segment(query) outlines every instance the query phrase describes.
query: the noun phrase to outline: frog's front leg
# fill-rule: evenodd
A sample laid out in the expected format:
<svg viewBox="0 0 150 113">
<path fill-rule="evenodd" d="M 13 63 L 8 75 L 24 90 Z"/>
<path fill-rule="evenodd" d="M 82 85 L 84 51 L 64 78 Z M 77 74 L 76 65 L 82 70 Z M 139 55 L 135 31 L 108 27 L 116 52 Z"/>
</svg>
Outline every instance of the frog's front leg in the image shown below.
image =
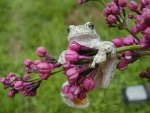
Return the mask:
<svg viewBox="0 0 150 113">
<path fill-rule="evenodd" d="M 98 53 L 94 56 L 93 61 L 91 65 L 91 66 L 93 69 L 96 65 L 97 64 L 104 62 L 107 60 L 107 55 L 106 57 L 107 53 L 111 53 L 111 57 L 115 57 L 116 55 L 116 51 L 115 47 L 113 43 L 109 41 L 102 41 L 99 46 L 98 49 Z"/>
<path fill-rule="evenodd" d="M 105 53 L 111 53 L 111 57 L 115 57 L 116 55 L 116 49 L 113 43 L 109 41 L 102 41 L 101 44 L 102 48 L 104 49 Z"/>
<path fill-rule="evenodd" d="M 65 57 L 66 51 L 63 51 L 60 55 L 58 61 L 59 64 L 64 64 L 66 61 Z"/>
</svg>

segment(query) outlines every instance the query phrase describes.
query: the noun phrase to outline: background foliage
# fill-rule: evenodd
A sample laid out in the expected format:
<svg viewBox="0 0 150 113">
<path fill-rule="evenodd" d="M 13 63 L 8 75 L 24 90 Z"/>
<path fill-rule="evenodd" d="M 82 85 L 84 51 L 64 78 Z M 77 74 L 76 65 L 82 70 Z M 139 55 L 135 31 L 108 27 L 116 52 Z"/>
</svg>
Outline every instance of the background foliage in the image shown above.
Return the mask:
<svg viewBox="0 0 150 113">
<path fill-rule="evenodd" d="M 23 60 L 27 58 L 36 59 L 37 57 L 35 51 L 38 46 L 42 46 L 46 47 L 49 52 L 57 58 L 62 51 L 67 47 L 67 33 L 66 29 L 68 25 L 73 24 L 82 24 L 88 21 L 92 21 L 95 25 L 97 30 L 100 34 L 103 40 L 110 40 L 115 37 L 120 36 L 127 36 L 127 32 L 119 31 L 116 29 L 108 29 L 104 21 L 104 18 L 101 11 L 102 7 L 100 4 L 94 3 L 88 3 L 84 5 L 77 5 L 74 0 L 9 0 L 0 0 L 0 72 L 0 76 L 6 76 L 10 72 L 16 72 L 20 75 L 24 74 Z M 65 78 L 62 73 L 56 75 L 52 77 L 47 81 L 43 82 L 40 88 L 36 97 L 31 98 L 18 95 L 13 99 L 9 99 L 7 96 L 7 91 L 4 91 L 0 85 L 0 113 L 58 113 L 56 112 L 63 113 L 117 113 L 149 113 L 150 109 L 148 103 L 137 105 L 124 105 L 121 98 L 121 88 L 131 85 L 144 84 L 147 82 L 142 80 L 138 77 L 138 73 L 148 66 L 149 61 L 144 60 L 140 60 L 128 67 L 128 70 L 121 72 L 117 71 L 114 77 L 110 86 L 107 90 L 101 89 L 97 89 L 91 93 L 90 92 L 89 98 L 91 102 L 90 107 L 84 110 L 78 110 L 70 108 L 63 103 L 60 97 L 60 92 L 62 83 L 65 82 Z"/>
</svg>

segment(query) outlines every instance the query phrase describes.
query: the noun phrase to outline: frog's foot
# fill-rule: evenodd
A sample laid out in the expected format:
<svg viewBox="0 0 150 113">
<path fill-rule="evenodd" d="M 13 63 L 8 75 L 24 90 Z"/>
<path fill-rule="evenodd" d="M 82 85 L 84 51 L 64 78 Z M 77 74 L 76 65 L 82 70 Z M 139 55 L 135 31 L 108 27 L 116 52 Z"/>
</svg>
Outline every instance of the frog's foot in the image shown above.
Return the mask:
<svg viewBox="0 0 150 113">
<path fill-rule="evenodd" d="M 90 67 L 93 68 L 97 65 L 95 64 L 98 64 L 106 61 L 106 53 L 104 52 L 98 52 L 95 56 L 92 63 Z"/>
<path fill-rule="evenodd" d="M 73 108 L 85 109 L 86 108 L 89 106 L 89 102 L 87 98 L 81 100 L 81 99 L 70 100 L 68 97 L 68 94 L 64 94 L 62 91 L 60 94 L 62 99 L 64 102 L 65 103 L 69 106 Z M 64 86 L 69 84 L 70 83 L 66 82 L 62 85 L 63 88 Z"/>
<path fill-rule="evenodd" d="M 78 99 L 72 100 L 68 99 L 66 95 L 61 94 L 62 100 L 69 106 L 73 108 L 84 109 L 88 107 L 89 106 L 89 102 L 87 98 L 82 100 Z"/>
<path fill-rule="evenodd" d="M 102 46 L 105 52 L 107 53 L 111 53 L 111 57 L 116 57 L 116 49 L 113 43 L 109 41 L 103 41 L 102 44 Z"/>
</svg>

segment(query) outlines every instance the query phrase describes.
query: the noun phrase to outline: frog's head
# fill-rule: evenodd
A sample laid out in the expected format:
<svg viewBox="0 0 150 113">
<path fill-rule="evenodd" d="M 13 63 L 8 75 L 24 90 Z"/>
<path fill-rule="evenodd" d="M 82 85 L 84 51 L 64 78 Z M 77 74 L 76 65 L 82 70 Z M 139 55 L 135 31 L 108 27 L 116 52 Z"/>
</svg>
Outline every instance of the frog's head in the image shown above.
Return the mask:
<svg viewBox="0 0 150 113">
<path fill-rule="evenodd" d="M 92 22 L 88 22 L 83 25 L 77 25 L 79 26 L 71 25 L 69 26 L 68 31 L 69 32 L 68 39 L 69 42 L 73 40 L 79 39 L 82 40 L 83 39 L 84 40 L 93 38 L 92 39 L 100 38 L 99 37 L 96 31 Z"/>
</svg>

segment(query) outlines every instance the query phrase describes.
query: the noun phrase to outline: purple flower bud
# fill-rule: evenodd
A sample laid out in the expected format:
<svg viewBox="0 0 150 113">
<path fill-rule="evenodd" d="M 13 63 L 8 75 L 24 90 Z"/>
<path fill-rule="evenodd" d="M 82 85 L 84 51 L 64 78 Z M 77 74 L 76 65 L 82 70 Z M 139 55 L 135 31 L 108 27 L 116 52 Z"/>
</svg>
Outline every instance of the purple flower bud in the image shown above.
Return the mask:
<svg viewBox="0 0 150 113">
<path fill-rule="evenodd" d="M 43 47 L 38 47 L 36 51 L 37 55 L 40 57 L 44 57 L 46 54 L 47 53 L 45 48 Z"/>
<path fill-rule="evenodd" d="M 75 51 L 71 50 L 67 50 L 66 55 L 65 53 L 65 58 L 66 60 L 71 62 L 75 62 L 81 59 L 88 59 L 90 58 L 86 56 L 82 56 L 80 55 Z"/>
<path fill-rule="evenodd" d="M 68 90 L 71 92 L 75 95 L 78 95 L 81 91 L 81 89 L 79 85 L 74 85 Z"/>
<path fill-rule="evenodd" d="M 68 78 L 69 82 L 74 82 L 78 79 L 79 73 L 79 69 L 76 67 L 72 68 L 71 68 L 66 71 L 66 74 Z"/>
<path fill-rule="evenodd" d="M 24 75 L 23 79 L 27 81 L 28 80 L 30 79 L 30 75 Z"/>
<path fill-rule="evenodd" d="M 108 7 L 106 7 L 103 11 L 104 15 L 107 16 L 111 14 L 111 9 Z"/>
<path fill-rule="evenodd" d="M 118 63 L 117 68 L 122 71 L 126 69 L 129 63 L 127 60 L 122 60 Z"/>
<path fill-rule="evenodd" d="M 145 73 L 147 72 L 142 72 L 138 75 L 142 78 L 145 78 L 147 74 Z"/>
<path fill-rule="evenodd" d="M 77 95 L 74 94 L 70 92 L 68 93 L 68 97 L 70 100 L 74 100 L 77 99 Z"/>
<path fill-rule="evenodd" d="M 63 64 L 62 65 L 64 69 L 69 69 L 71 65 L 69 61 L 67 61 Z"/>
<path fill-rule="evenodd" d="M 120 7 L 125 7 L 127 3 L 127 0 L 118 0 L 118 3 Z"/>
<path fill-rule="evenodd" d="M 120 38 L 116 38 L 112 40 L 113 44 L 117 47 L 122 47 L 123 45 L 122 39 Z"/>
<path fill-rule="evenodd" d="M 13 83 L 16 78 L 16 77 L 14 73 L 9 73 L 7 77 L 6 78 L 9 82 L 11 85 Z"/>
<path fill-rule="evenodd" d="M 51 68 L 49 64 L 45 63 L 41 62 L 43 63 L 39 63 L 37 66 L 37 70 L 41 78 L 41 79 L 46 80 L 48 79 L 51 73 Z"/>
<path fill-rule="evenodd" d="M 108 23 L 112 24 L 116 23 L 117 20 L 115 16 L 113 15 L 109 15 L 107 18 Z"/>
<path fill-rule="evenodd" d="M 22 81 L 16 81 L 14 84 L 14 88 L 19 91 L 23 89 L 24 86 Z"/>
<path fill-rule="evenodd" d="M 136 25 L 131 28 L 131 32 L 132 34 L 136 34 L 140 31 Z"/>
<path fill-rule="evenodd" d="M 95 84 L 94 80 L 90 78 L 86 78 L 83 82 L 83 86 L 85 90 L 90 91 L 94 89 L 95 85 Z"/>
<path fill-rule="evenodd" d="M 146 70 L 149 74 L 150 72 L 150 68 L 149 66 Z"/>
<path fill-rule="evenodd" d="M 16 91 L 14 90 L 10 90 L 8 93 L 8 97 L 13 98 L 15 95 Z"/>
<path fill-rule="evenodd" d="M 37 92 L 36 91 L 33 91 L 29 92 L 28 96 L 32 96 L 30 97 L 36 96 Z"/>
<path fill-rule="evenodd" d="M 0 82 L 3 83 L 5 82 L 6 78 L 2 77 L 4 78 L 0 78 Z"/>
<path fill-rule="evenodd" d="M 64 94 L 68 94 L 71 87 L 70 85 L 65 85 L 64 87 L 63 85 L 62 92 Z"/>
<path fill-rule="evenodd" d="M 82 91 L 79 95 L 78 97 L 81 101 L 82 100 L 86 98 L 86 91 Z"/>
<path fill-rule="evenodd" d="M 36 60 L 35 59 L 34 64 L 37 65 L 43 61 L 39 60 Z"/>
<path fill-rule="evenodd" d="M 26 90 L 22 90 L 21 93 L 23 96 L 28 96 L 28 91 Z"/>
<path fill-rule="evenodd" d="M 88 2 L 90 0 L 77 0 L 75 1 L 79 4 L 82 4 Z"/>
<path fill-rule="evenodd" d="M 129 37 L 123 38 L 123 44 L 126 46 L 133 45 L 135 41 L 133 37 L 131 36 L 127 36 Z"/>
<path fill-rule="evenodd" d="M 114 15 L 117 15 L 119 11 L 119 9 L 116 3 L 114 2 L 110 2 L 112 3 L 108 3 L 108 7 L 111 9 L 111 13 Z"/>
<path fill-rule="evenodd" d="M 150 37 L 150 27 L 149 27 L 145 29 L 144 34 L 145 35 L 149 37 Z"/>
<path fill-rule="evenodd" d="M 127 60 L 131 60 L 133 57 L 134 53 L 130 51 L 126 51 L 124 54 L 125 59 Z"/>
<path fill-rule="evenodd" d="M 75 51 L 79 51 L 81 47 L 82 46 L 78 43 L 74 41 L 69 44 L 69 49 Z"/>
<path fill-rule="evenodd" d="M 141 49 L 148 49 L 150 47 L 150 43 L 148 41 L 146 37 L 142 37 L 140 40 L 140 43 Z"/>
<path fill-rule="evenodd" d="M 33 64 L 31 60 L 30 59 L 26 59 L 24 62 L 24 65 L 28 67 L 29 66 L 32 64 Z"/>
<path fill-rule="evenodd" d="M 129 19 L 134 19 L 135 18 L 133 14 L 131 13 L 129 13 L 128 16 Z"/>
<path fill-rule="evenodd" d="M 135 1 L 131 1 L 128 5 L 129 9 L 136 12 L 138 11 L 138 7 L 136 2 Z"/>
</svg>

